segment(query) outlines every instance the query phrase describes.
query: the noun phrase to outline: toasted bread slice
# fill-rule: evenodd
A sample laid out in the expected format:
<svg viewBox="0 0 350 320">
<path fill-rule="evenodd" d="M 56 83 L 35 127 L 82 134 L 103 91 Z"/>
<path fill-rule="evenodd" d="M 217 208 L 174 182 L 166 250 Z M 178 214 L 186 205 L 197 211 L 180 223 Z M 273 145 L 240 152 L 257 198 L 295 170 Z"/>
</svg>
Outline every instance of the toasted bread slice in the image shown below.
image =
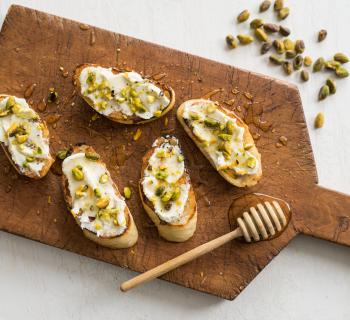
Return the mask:
<svg viewBox="0 0 350 320">
<path fill-rule="evenodd" d="M 63 172 L 62 181 L 64 197 L 68 207 L 73 216 L 87 238 L 103 246 L 114 249 L 131 247 L 137 242 L 138 236 L 138 232 L 132 216 L 126 204 L 117 187 L 113 181 L 107 169 L 105 164 L 101 161 L 100 157 L 91 146 L 81 145 L 73 148 L 71 154 L 62 162 L 62 170 Z"/>
<path fill-rule="evenodd" d="M 170 111 L 173 107 L 175 103 L 175 93 L 171 87 L 163 85 L 159 88 L 153 80 L 142 78 L 137 72 L 129 72 L 120 70 L 114 67 L 104 67 L 94 64 L 82 64 L 76 68 L 74 76 L 74 83 L 80 96 L 86 101 L 89 106 L 99 113 L 113 121 L 124 124 L 137 124 L 146 123 L 158 119 Z"/>
<path fill-rule="evenodd" d="M 168 136 L 158 138 L 154 143 L 152 147 L 144 156 L 142 162 L 141 178 L 139 184 L 139 190 L 144 209 L 158 229 L 159 235 L 168 241 L 179 242 L 183 242 L 189 239 L 195 233 L 197 218 L 197 206 L 195 196 L 188 172 L 185 167 L 184 160 L 178 141 L 175 137 Z"/>
<path fill-rule="evenodd" d="M 49 144 L 49 131 L 46 124 L 33 109 L 32 110 L 24 99 L 2 94 L 0 94 L 0 144 L 10 162 L 19 174 L 26 176 L 33 179 L 40 179 L 46 175 L 54 161 L 50 153 Z"/>
<path fill-rule="evenodd" d="M 219 173 L 223 177 L 231 184 L 238 187 L 249 187 L 254 185 L 260 180 L 262 173 L 261 156 L 256 147 L 247 125 L 233 112 L 226 109 L 217 103 L 210 100 L 202 99 L 194 99 L 187 101 L 180 105 L 177 111 L 177 118 L 182 125 L 186 132 L 205 156 Z"/>
</svg>

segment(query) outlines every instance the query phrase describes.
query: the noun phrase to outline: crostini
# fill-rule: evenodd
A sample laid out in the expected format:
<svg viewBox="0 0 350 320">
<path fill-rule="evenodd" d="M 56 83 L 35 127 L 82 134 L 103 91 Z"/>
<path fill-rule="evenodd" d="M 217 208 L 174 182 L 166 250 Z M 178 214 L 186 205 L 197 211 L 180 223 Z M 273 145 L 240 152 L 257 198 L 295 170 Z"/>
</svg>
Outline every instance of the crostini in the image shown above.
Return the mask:
<svg viewBox="0 0 350 320">
<path fill-rule="evenodd" d="M 106 68 L 98 65 L 90 64 L 84 64 L 76 68 L 74 76 L 74 83 L 80 96 L 97 112 L 115 122 L 126 124 L 137 124 L 149 122 L 159 118 L 167 113 L 173 108 L 175 101 L 175 94 L 171 87 L 164 86 L 161 88 L 149 79 L 143 78 L 140 74 L 135 72 L 121 71 L 112 67 Z"/>
<path fill-rule="evenodd" d="M 197 206 L 195 196 L 190 179 L 190 177 L 185 167 L 184 157 L 179 145 L 177 138 L 170 136 L 157 138 L 152 147 L 144 156 L 142 162 L 141 178 L 139 184 L 139 189 L 142 202 L 145 210 L 153 222 L 157 227 L 160 236 L 169 241 L 178 242 L 183 242 L 189 239 L 195 233 L 197 218 Z"/>
<path fill-rule="evenodd" d="M 248 127 L 235 113 L 224 108 L 219 103 L 204 99 L 195 99 L 187 101 L 180 105 L 177 111 L 177 117 L 187 133 L 216 170 L 231 184 L 238 187 L 247 187 L 255 185 L 262 176 L 261 156 L 256 147 Z"/>
<path fill-rule="evenodd" d="M 49 131 L 45 123 L 33 109 L 31 109 L 25 99 L 6 95 L 0 93 L 0 144 L 9 160 L 19 174 L 35 179 L 39 179 L 45 176 L 49 170 L 54 160 L 50 154 L 49 141 Z"/>
<path fill-rule="evenodd" d="M 71 213 L 87 238 L 103 246 L 115 249 L 120 248 L 127 248 L 132 246 L 137 242 L 138 236 L 138 232 L 132 216 L 126 204 L 124 199 L 119 192 L 106 167 L 99 156 L 91 146 L 81 145 L 73 148 L 69 155 L 64 160 L 62 164 L 62 175 L 64 198 Z"/>
</svg>

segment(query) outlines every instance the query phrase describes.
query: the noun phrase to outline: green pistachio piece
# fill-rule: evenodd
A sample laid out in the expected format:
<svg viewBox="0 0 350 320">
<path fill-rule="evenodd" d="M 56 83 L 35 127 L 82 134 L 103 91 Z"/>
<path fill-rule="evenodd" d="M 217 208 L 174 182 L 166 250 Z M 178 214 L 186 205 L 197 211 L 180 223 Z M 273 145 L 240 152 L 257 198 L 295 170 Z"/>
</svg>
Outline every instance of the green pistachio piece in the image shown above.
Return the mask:
<svg viewBox="0 0 350 320">
<path fill-rule="evenodd" d="M 221 133 L 223 134 L 219 134 L 218 137 L 220 139 L 224 141 L 229 141 L 231 139 L 232 135 L 228 134 L 227 134 Z"/>
<path fill-rule="evenodd" d="M 76 167 L 72 169 L 72 174 L 75 179 L 75 180 L 80 181 L 84 179 L 84 174 L 82 170 L 82 167 L 76 166 Z"/>
<path fill-rule="evenodd" d="M 161 196 L 161 200 L 162 202 L 166 202 L 170 201 L 173 195 L 173 192 L 171 191 L 167 191 Z"/>
<path fill-rule="evenodd" d="M 101 191 L 99 188 L 95 188 L 94 191 L 94 195 L 98 198 L 100 198 L 102 196 Z"/>
<path fill-rule="evenodd" d="M 319 112 L 316 117 L 315 120 L 314 125 L 316 129 L 323 127 L 324 123 L 324 114 L 321 112 Z"/>
<path fill-rule="evenodd" d="M 218 127 L 220 124 L 217 120 L 209 118 L 206 118 L 204 121 L 205 125 L 209 127 Z"/>
<path fill-rule="evenodd" d="M 181 190 L 180 187 L 176 187 L 174 191 L 173 192 L 171 199 L 173 201 L 174 201 L 178 200 L 181 194 Z"/>
<path fill-rule="evenodd" d="M 238 36 L 237 34 L 238 41 L 239 39 L 240 44 L 245 45 L 249 44 L 254 41 L 253 37 L 249 36 L 251 35 L 240 34 Z"/>
<path fill-rule="evenodd" d="M 259 28 L 264 25 L 264 21 L 262 19 L 258 18 L 254 19 L 253 19 L 250 24 L 250 26 L 252 29 L 256 29 Z"/>
<path fill-rule="evenodd" d="M 56 153 L 56 157 L 61 160 L 63 160 L 67 157 L 68 153 L 68 150 L 60 150 Z"/>
<path fill-rule="evenodd" d="M 160 180 L 165 180 L 168 176 L 168 174 L 166 172 L 162 171 L 158 171 L 155 175 L 156 178 Z"/>
<path fill-rule="evenodd" d="M 100 155 L 95 152 L 88 151 L 86 152 L 85 153 L 85 157 L 90 160 L 93 161 L 98 161 L 100 159 Z"/>
<path fill-rule="evenodd" d="M 330 94 L 335 94 L 336 92 L 336 85 L 334 80 L 330 78 L 329 77 L 326 81 L 326 83 L 329 88 Z"/>
<path fill-rule="evenodd" d="M 132 192 L 130 187 L 124 187 L 124 195 L 125 199 L 130 199 L 131 197 Z"/>
<path fill-rule="evenodd" d="M 106 174 L 102 174 L 99 179 L 99 183 L 104 184 L 108 182 L 109 178 L 107 174 L 105 173 Z"/>
<path fill-rule="evenodd" d="M 159 197 L 162 196 L 165 190 L 165 187 L 163 186 L 158 186 L 155 191 L 155 195 Z"/>
<path fill-rule="evenodd" d="M 336 53 L 334 56 L 334 60 L 339 61 L 339 62 L 344 64 L 345 63 L 349 62 L 349 59 L 345 54 L 341 53 Z"/>
<path fill-rule="evenodd" d="M 240 23 L 241 23 L 249 19 L 250 14 L 248 10 L 245 10 L 241 12 L 237 17 L 237 22 Z"/>
<path fill-rule="evenodd" d="M 335 71 L 336 75 L 341 78 L 343 78 L 348 77 L 349 73 L 345 68 L 341 66 L 342 67 L 338 67 Z"/>
</svg>

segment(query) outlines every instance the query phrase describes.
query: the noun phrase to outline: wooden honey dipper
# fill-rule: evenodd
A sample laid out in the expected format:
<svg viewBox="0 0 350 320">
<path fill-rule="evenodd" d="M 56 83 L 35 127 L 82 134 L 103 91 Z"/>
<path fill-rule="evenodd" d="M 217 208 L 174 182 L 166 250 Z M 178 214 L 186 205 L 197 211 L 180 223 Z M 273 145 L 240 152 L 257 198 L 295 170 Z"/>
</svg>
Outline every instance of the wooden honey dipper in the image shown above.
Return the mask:
<svg viewBox="0 0 350 320">
<path fill-rule="evenodd" d="M 180 255 L 121 284 L 120 289 L 125 292 L 148 281 L 152 280 L 197 258 L 215 249 L 236 238 L 242 238 L 248 243 L 266 240 L 270 240 L 277 237 L 286 229 L 291 217 L 291 212 L 288 203 L 280 199 L 261 194 L 256 193 L 236 198 L 230 206 L 229 215 L 230 220 L 234 220 L 235 229 L 228 233 L 188 251 Z"/>
</svg>

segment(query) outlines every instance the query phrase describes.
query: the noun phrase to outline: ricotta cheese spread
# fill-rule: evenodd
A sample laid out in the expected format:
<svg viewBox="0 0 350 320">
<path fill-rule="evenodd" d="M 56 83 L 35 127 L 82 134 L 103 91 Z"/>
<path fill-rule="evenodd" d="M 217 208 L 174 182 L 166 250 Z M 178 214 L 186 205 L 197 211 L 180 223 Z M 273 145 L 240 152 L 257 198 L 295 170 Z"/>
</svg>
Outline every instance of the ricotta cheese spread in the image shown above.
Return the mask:
<svg viewBox="0 0 350 320">
<path fill-rule="evenodd" d="M 260 165 L 258 159 L 249 151 L 253 146 L 252 144 L 248 145 L 244 145 L 244 135 L 245 127 L 237 125 L 237 120 L 222 112 L 214 102 L 209 100 L 201 100 L 196 102 L 188 101 L 184 106 L 183 117 L 196 138 L 201 142 L 202 147 L 209 155 L 217 170 L 233 170 L 236 175 L 252 175 L 257 173 Z"/>
<path fill-rule="evenodd" d="M 25 99 L 10 96 L 0 100 L 0 141 L 7 147 L 13 161 L 23 173 L 28 170 L 39 176 L 41 171 L 45 164 L 45 160 L 50 157 L 49 148 L 49 139 L 43 136 L 43 132 L 44 126 L 40 119 L 39 115 L 32 109 L 30 108 Z"/>
<path fill-rule="evenodd" d="M 159 144 L 157 139 L 154 143 L 155 148 L 153 153 L 149 159 L 148 164 L 144 172 L 144 177 L 142 183 L 143 192 L 147 199 L 152 202 L 155 212 L 161 220 L 171 224 L 184 224 L 188 221 L 184 211 L 189 194 L 190 184 L 188 177 L 184 176 L 185 170 L 184 157 L 178 144 L 178 140 L 174 137 L 159 138 L 164 141 Z"/>
<path fill-rule="evenodd" d="M 81 94 L 85 97 L 92 101 L 94 109 L 100 113 L 106 116 L 110 115 L 114 112 L 121 112 L 125 118 L 135 115 L 143 119 L 148 119 L 161 116 L 163 110 L 169 105 L 170 101 L 165 95 L 163 91 L 147 79 L 145 79 L 139 74 L 135 72 L 124 72 L 116 74 L 112 72 L 112 68 L 95 67 L 91 66 L 83 68 L 80 75 Z"/>
<path fill-rule="evenodd" d="M 79 220 L 81 228 L 86 229 L 102 237 L 113 237 L 122 234 L 127 228 L 125 213 L 126 204 L 123 197 L 116 194 L 110 175 L 104 164 L 98 161 L 99 155 L 95 153 L 81 152 L 70 155 L 63 161 L 62 168 L 63 172 L 68 180 L 68 186 L 72 201 L 71 213 Z"/>
</svg>

